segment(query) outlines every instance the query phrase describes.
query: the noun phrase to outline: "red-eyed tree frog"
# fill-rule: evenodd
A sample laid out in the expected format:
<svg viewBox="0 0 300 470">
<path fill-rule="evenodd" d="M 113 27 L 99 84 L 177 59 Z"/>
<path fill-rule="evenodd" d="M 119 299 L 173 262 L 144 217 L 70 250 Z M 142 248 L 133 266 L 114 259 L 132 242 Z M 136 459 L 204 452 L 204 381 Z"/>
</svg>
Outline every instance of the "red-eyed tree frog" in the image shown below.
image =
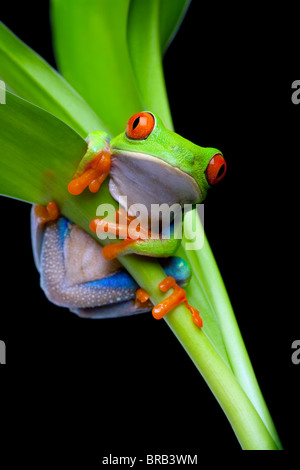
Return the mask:
<svg viewBox="0 0 300 470">
<path fill-rule="evenodd" d="M 68 307 L 80 315 L 97 317 L 114 316 L 149 311 L 152 307 L 148 295 L 138 287 L 131 277 L 121 267 L 115 258 L 131 253 L 162 258 L 173 255 L 181 241 L 173 237 L 164 240 L 161 236 L 152 239 L 149 227 L 142 227 L 144 236 L 137 239 L 129 238 L 127 226 L 134 218 L 130 213 L 119 223 L 121 211 L 117 211 L 116 224 L 97 218 L 90 222 L 91 231 L 113 231 L 125 239 L 117 243 L 111 243 L 103 248 L 87 233 L 63 217 L 58 217 L 59 213 L 55 203 L 49 203 L 46 209 L 36 205 L 32 217 L 32 230 L 35 261 L 41 275 L 41 284 L 47 295 L 54 303 Z M 122 198 L 126 195 L 128 207 L 138 204 L 143 204 L 151 215 L 151 204 L 179 205 L 200 203 L 205 199 L 208 189 L 223 179 L 226 172 L 226 162 L 221 152 L 213 148 L 204 148 L 194 144 L 166 128 L 158 116 L 149 112 L 142 112 L 130 117 L 125 132 L 112 139 L 104 132 L 92 132 L 87 138 L 88 148 L 78 167 L 73 179 L 68 186 L 69 192 L 76 197 L 88 187 L 91 192 L 96 193 L 104 180 L 109 175 L 109 190 L 114 199 L 122 205 Z M 203 326 L 199 312 L 188 304 L 184 289 L 179 285 L 187 282 L 190 276 L 190 269 L 182 258 L 173 257 L 163 263 L 167 277 L 159 286 L 164 292 L 173 287 L 173 293 L 163 302 L 152 309 L 154 318 L 161 318 L 177 304 L 184 302 L 190 310 L 196 325 Z"/>
</svg>

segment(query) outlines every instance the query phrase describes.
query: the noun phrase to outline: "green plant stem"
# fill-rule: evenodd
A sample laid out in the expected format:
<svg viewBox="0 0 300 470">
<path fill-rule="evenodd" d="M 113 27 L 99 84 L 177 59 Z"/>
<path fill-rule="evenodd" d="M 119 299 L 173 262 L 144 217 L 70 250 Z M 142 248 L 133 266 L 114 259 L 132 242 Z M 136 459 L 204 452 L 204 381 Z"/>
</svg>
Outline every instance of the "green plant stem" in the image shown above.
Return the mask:
<svg viewBox="0 0 300 470">
<path fill-rule="evenodd" d="M 190 313 L 183 305 L 177 307 L 165 317 L 166 322 L 176 336 L 207 383 L 226 415 L 243 449 L 248 450 L 277 450 L 277 446 L 251 402 L 237 381 L 232 372 L 219 355 L 203 331 L 194 325 Z M 162 301 L 168 294 L 162 294 L 158 288 L 158 282 L 164 278 L 164 273 L 161 267 L 151 260 L 145 260 L 141 263 L 138 256 L 131 255 L 119 259 L 126 268 L 139 283 L 150 295 L 151 300 L 155 304 Z M 198 410 L 201 412 L 201 402 Z"/>
<path fill-rule="evenodd" d="M 193 274 L 188 284 L 185 288 L 186 293 L 189 303 L 193 306 L 197 307 L 203 320 L 203 330 L 211 342 L 218 353 L 230 369 L 230 363 L 222 336 L 216 316 L 206 292 L 202 284 L 194 273 Z M 190 263 L 189 259 L 184 249 L 181 244 L 175 255 L 184 259 L 189 263 Z M 190 265 L 192 269 L 191 263 Z"/>
<path fill-rule="evenodd" d="M 232 372 L 224 363 L 213 347 L 203 331 L 194 332 L 194 326 L 188 321 L 188 317 L 179 316 L 179 314 L 168 315 L 166 320 L 168 324 L 189 355 L 208 385 L 227 417 L 232 427 L 241 446 L 245 450 L 277 450 L 277 446 L 251 402 L 237 381 Z M 201 412 L 201 402 L 199 411 Z"/>
<path fill-rule="evenodd" d="M 232 370 L 235 376 L 253 404 L 279 448 L 283 448 L 273 421 L 259 386 L 246 348 L 226 289 L 221 275 L 209 244 L 204 232 L 197 210 L 193 210 L 194 214 L 199 231 L 203 231 L 203 247 L 199 250 L 191 251 L 187 250 L 185 251 L 193 270 L 194 275 L 198 278 L 199 283 L 204 286 L 217 318 Z M 183 247 L 188 242 L 183 236 Z M 185 229 L 189 228 L 191 224 L 186 224 Z M 191 218 L 191 213 L 186 216 Z"/>
</svg>

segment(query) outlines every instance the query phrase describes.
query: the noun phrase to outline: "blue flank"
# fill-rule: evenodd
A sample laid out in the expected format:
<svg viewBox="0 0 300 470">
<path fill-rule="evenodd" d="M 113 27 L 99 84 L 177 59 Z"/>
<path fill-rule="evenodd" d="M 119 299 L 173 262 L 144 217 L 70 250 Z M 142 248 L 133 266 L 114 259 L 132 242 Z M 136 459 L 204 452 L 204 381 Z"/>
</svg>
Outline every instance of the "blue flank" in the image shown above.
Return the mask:
<svg viewBox="0 0 300 470">
<path fill-rule="evenodd" d="M 100 287 L 111 288 L 125 288 L 137 289 L 138 287 L 137 283 L 134 280 L 126 271 L 121 271 L 107 278 L 100 280 L 89 282 L 84 285 L 91 287 L 95 287 L 102 288 Z M 188 281 L 191 275 L 190 267 L 186 261 L 179 257 L 173 257 L 168 259 L 161 261 L 162 266 L 167 276 L 171 276 L 175 278 L 177 282 L 184 283 Z"/>
<path fill-rule="evenodd" d="M 102 280 L 98 280 L 85 283 L 86 287 L 95 287 L 100 288 L 102 287 L 115 289 L 118 288 L 118 289 L 122 288 L 126 289 L 127 288 L 136 289 L 139 287 L 138 286 L 131 276 L 126 272 L 125 271 L 121 271 L 119 272 Z"/>
<path fill-rule="evenodd" d="M 70 231 L 70 227 L 67 225 L 71 223 L 73 226 L 73 223 L 68 219 L 64 217 L 59 217 L 58 222 L 59 231 L 60 249 L 63 250 L 65 238 L 69 235 Z"/>
</svg>

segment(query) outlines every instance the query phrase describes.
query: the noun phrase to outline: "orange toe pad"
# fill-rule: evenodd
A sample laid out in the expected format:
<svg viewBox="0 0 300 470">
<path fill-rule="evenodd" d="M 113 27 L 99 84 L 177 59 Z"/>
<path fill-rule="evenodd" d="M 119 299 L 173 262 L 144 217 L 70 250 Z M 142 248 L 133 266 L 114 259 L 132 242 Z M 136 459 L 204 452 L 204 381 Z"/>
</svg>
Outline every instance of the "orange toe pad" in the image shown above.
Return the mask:
<svg viewBox="0 0 300 470">
<path fill-rule="evenodd" d="M 174 289 L 173 293 L 167 298 L 153 308 L 152 312 L 154 319 L 160 319 L 164 317 L 167 313 L 179 304 L 184 303 L 191 313 L 194 323 L 199 327 L 203 327 L 203 322 L 200 316 L 198 311 L 188 303 L 185 290 L 178 285 L 173 277 L 167 276 L 159 285 L 160 291 L 167 292 L 170 288 Z"/>
<path fill-rule="evenodd" d="M 54 221 L 58 218 L 60 214 L 57 206 L 55 202 L 49 202 L 46 207 L 41 205 L 36 205 L 34 211 L 35 209 L 35 214 L 39 219 L 41 224 L 42 223 L 46 223 L 50 221 Z"/>
</svg>

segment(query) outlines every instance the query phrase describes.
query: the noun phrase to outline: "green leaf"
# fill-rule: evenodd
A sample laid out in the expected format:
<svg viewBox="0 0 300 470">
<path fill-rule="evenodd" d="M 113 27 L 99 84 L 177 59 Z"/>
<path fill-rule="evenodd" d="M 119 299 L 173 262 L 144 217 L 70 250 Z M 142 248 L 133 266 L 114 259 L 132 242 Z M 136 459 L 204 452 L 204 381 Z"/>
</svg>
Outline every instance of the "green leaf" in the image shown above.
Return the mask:
<svg viewBox="0 0 300 470">
<path fill-rule="evenodd" d="M 128 47 L 132 65 L 139 88 L 140 93 L 147 109 L 156 113 L 160 116 L 166 127 L 173 130 L 173 126 L 164 77 L 162 61 L 162 54 L 170 43 L 182 21 L 191 0 L 151 0 L 146 2 L 143 0 L 131 0 L 128 17 L 128 25 L 127 29 Z"/>
<path fill-rule="evenodd" d="M 132 68 L 128 52 L 126 35 L 129 0 L 91 0 L 87 2 L 83 0 L 51 0 L 51 7 L 54 43 L 56 55 L 60 71 L 68 81 L 80 94 L 100 117 L 114 136 L 123 131 L 130 116 L 143 110 L 145 106 L 140 96 Z"/>
<path fill-rule="evenodd" d="M 160 54 L 172 40 L 189 4 L 189 0 L 130 0 L 92 0 L 88 2 L 81 0 L 52 0 L 51 7 L 54 43 L 59 67 L 65 77 L 97 113 L 114 135 L 123 131 L 130 116 L 139 111 L 149 108 L 147 96 L 151 95 L 157 101 L 152 104 L 151 110 L 158 113 L 167 127 L 172 128 L 172 122 L 165 86 Z M 143 61 L 148 62 L 145 68 Z M 81 18 L 85 18 L 84 25 Z"/>
<path fill-rule="evenodd" d="M 157 113 L 168 128 L 172 130 L 173 126 L 164 78 L 161 55 L 160 28 L 160 0 L 153 0 L 146 2 L 142 0 L 131 0 L 128 18 L 128 32 L 127 30 L 128 46 L 132 65 L 139 88 L 141 94 L 147 110 Z"/>
<path fill-rule="evenodd" d="M 64 78 L 60 75 L 36 53 L 21 41 L 7 28 L 0 21 L 0 76 L 13 91 L 21 97 L 43 108 L 61 119 L 72 127 L 84 137 L 90 132 L 97 130 L 106 130 L 104 125 L 93 111 L 89 107 L 86 103 L 70 85 L 66 82 Z M 77 119 L 80 115 L 80 121 Z"/>
<path fill-rule="evenodd" d="M 57 195 L 65 184 L 66 178 L 71 178 L 75 168 L 75 163 L 84 153 L 87 145 L 83 138 L 67 125 L 42 109 L 6 91 L 6 104 L 0 105 L 0 145 L 1 149 L 0 158 L 1 167 L 0 178 L 0 184 L 1 194 L 20 199 L 33 203 L 46 204 L 53 199 L 57 199 Z"/>
</svg>

